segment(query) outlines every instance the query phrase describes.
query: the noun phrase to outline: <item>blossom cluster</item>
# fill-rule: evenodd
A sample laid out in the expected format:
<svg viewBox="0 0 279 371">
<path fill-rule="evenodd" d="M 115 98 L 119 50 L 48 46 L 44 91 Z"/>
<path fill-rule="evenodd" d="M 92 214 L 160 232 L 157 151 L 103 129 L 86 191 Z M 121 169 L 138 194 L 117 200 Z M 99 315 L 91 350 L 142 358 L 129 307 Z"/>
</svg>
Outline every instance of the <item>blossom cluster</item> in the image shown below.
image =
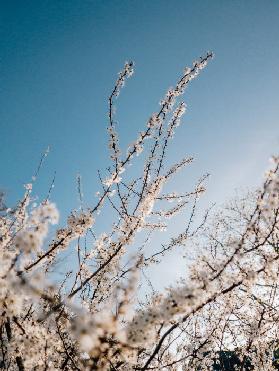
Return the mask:
<svg viewBox="0 0 279 371">
<path fill-rule="evenodd" d="M 144 129 L 121 157 L 115 118 L 115 101 L 126 80 L 133 72 L 133 63 L 126 63 L 117 80 L 109 99 L 109 152 L 113 164 L 105 178 L 98 174 L 102 186 L 95 205 L 85 210 L 83 203 L 79 209 L 71 212 L 64 227 L 60 225 L 55 232 L 50 226 L 59 223 L 59 214 L 55 204 L 48 199 L 36 205 L 31 201 L 33 183 L 25 185 L 25 195 L 15 208 L 1 208 L 0 217 L 0 365 L 3 370 L 82 370 L 117 371 L 140 370 L 210 370 L 221 361 L 220 351 L 235 352 L 239 370 L 244 370 L 247 364 L 252 365 L 254 370 L 273 370 L 273 354 L 278 348 L 278 312 L 279 298 L 277 284 L 278 279 L 279 213 L 279 163 L 277 158 L 273 158 L 273 167 L 267 174 L 262 187 L 255 193 L 229 203 L 226 207 L 212 215 L 207 211 L 201 221 L 195 219 L 199 197 L 205 190 L 206 175 L 199 180 L 194 189 L 183 193 L 165 190 L 166 184 L 181 170 L 192 163 L 193 157 L 186 157 L 169 167 L 165 165 L 169 144 L 186 110 L 186 103 L 177 101 L 190 81 L 196 77 L 213 56 L 209 53 L 184 71 L 183 75 L 173 88 L 168 90 L 157 113 L 152 115 Z M 180 248 L 186 258 L 187 271 L 182 279 L 161 293 L 155 291 L 148 277 L 153 266 L 177 248 Z M 164 230 L 185 210 L 185 228 L 160 246 L 153 237 L 158 230 Z M 129 164 L 142 158 L 142 171 L 135 175 L 127 170 Z M 109 219 L 98 223 L 98 216 L 102 209 L 109 213 Z M 143 300 L 140 288 L 145 282 L 150 288 Z M 166 263 L 164 274 L 174 268 Z"/>
</svg>

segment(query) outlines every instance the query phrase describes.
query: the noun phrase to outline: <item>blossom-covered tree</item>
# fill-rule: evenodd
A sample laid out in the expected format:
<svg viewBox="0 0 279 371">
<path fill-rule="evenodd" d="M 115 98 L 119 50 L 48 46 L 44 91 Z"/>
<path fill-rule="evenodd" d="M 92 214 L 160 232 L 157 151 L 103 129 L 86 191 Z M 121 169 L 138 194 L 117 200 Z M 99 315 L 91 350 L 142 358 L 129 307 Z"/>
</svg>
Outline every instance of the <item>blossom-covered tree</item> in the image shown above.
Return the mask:
<svg viewBox="0 0 279 371">
<path fill-rule="evenodd" d="M 236 200 L 221 211 L 211 215 L 208 211 L 198 224 L 195 218 L 198 199 L 204 191 L 205 176 L 200 179 L 192 190 L 183 194 L 165 191 L 167 183 L 180 171 L 192 162 L 192 158 L 186 157 L 169 167 L 165 166 L 168 147 L 187 105 L 179 100 L 188 85 L 207 64 L 213 55 L 208 53 L 183 71 L 183 75 L 173 88 L 169 89 L 161 102 L 159 111 L 151 115 L 146 125 L 125 153 L 121 153 L 115 121 L 115 102 L 126 81 L 133 73 L 133 63 L 126 63 L 118 78 L 108 101 L 108 128 L 111 165 L 105 176 L 98 172 L 101 187 L 96 204 L 87 208 L 83 204 L 69 215 L 66 226 L 57 229 L 52 240 L 53 226 L 58 223 L 59 212 L 49 196 L 38 205 L 33 204 L 32 187 L 38 174 L 27 184 L 23 198 L 14 208 L 9 208 L 1 201 L 0 220 L 0 286 L 1 370 L 205 370 L 224 369 L 224 353 L 236 356 L 235 369 L 274 370 L 273 356 L 278 346 L 278 290 L 279 254 L 279 160 L 275 157 L 261 189 L 245 198 Z M 142 275 L 179 246 L 190 246 L 194 252 L 188 276 L 162 293 L 152 292 L 143 303 L 137 296 Z M 185 228 L 164 245 L 154 246 L 153 234 L 168 228 L 168 220 L 183 211 L 188 208 L 188 219 Z M 53 270 L 64 251 L 76 247 L 76 260 L 61 282 L 53 279 Z M 101 209 L 115 216 L 111 229 L 97 233 L 95 227 Z M 130 163 L 137 161 L 137 155 L 141 158 L 142 171 L 135 175 L 129 168 Z M 82 201 L 81 180 L 79 176 L 78 189 Z"/>
</svg>

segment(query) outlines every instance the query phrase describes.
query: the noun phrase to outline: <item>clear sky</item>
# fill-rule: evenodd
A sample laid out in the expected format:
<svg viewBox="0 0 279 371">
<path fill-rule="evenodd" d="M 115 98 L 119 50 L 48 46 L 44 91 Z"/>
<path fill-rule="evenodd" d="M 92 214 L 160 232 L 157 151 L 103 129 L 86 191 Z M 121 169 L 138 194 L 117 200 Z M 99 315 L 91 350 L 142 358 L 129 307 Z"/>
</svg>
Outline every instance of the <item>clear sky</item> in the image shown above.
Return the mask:
<svg viewBox="0 0 279 371">
<path fill-rule="evenodd" d="M 207 200 L 220 203 L 233 194 L 235 188 L 259 185 L 270 156 L 279 152 L 279 108 L 278 97 L 279 75 L 279 1 L 207 0 L 125 0 L 117 1 L 101 0 L 34 0 L 18 1 L 1 1 L 0 20 L 1 63 L 0 114 L 1 139 L 0 154 L 0 188 L 5 190 L 11 203 L 17 200 L 23 192 L 22 185 L 30 180 L 39 161 L 40 155 L 48 145 L 52 148 L 35 187 L 35 193 L 42 197 L 46 194 L 54 172 L 58 172 L 52 197 L 65 215 L 77 202 L 75 177 L 78 172 L 82 173 L 86 200 L 91 204 L 97 189 L 96 171 L 108 165 L 106 143 L 107 99 L 118 72 L 126 60 L 134 60 L 136 64 L 135 76 L 128 82 L 118 101 L 118 118 L 122 144 L 130 143 L 143 127 L 149 115 L 157 110 L 159 101 L 168 87 L 174 84 L 184 67 L 210 49 L 215 53 L 215 58 L 186 92 L 185 99 L 189 109 L 170 149 L 170 160 L 178 159 L 188 153 L 197 159 L 190 176 L 197 177 L 205 172 L 211 172 Z M 179 179 L 178 189 L 183 189 L 187 182 L 187 176 Z"/>
</svg>

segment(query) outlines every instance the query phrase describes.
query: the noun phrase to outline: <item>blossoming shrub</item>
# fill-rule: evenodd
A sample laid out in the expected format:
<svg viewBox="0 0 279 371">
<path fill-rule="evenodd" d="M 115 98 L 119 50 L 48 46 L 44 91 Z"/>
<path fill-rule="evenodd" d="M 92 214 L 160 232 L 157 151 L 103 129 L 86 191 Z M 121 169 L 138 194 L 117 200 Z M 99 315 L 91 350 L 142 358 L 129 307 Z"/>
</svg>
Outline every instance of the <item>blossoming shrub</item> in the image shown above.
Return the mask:
<svg viewBox="0 0 279 371">
<path fill-rule="evenodd" d="M 218 355 L 225 351 L 233 351 L 237 358 L 237 370 L 245 370 L 248 364 L 255 370 L 274 370 L 273 355 L 278 346 L 278 265 L 279 161 L 275 157 L 261 189 L 250 197 L 231 204 L 223 211 L 209 217 L 207 212 L 200 224 L 194 222 L 197 200 L 204 191 L 204 177 L 200 179 L 192 191 L 182 194 L 164 191 L 166 185 L 176 173 L 189 165 L 193 158 L 185 158 L 167 169 L 165 162 L 169 144 L 187 106 L 179 100 L 191 80 L 195 78 L 213 56 L 211 52 L 186 69 L 174 88 L 170 88 L 161 102 L 159 111 L 151 115 L 145 128 L 127 150 L 126 154 L 121 154 L 115 122 L 115 101 L 126 81 L 133 73 L 133 63 L 126 63 L 117 80 L 109 99 L 108 131 L 111 166 L 106 177 L 99 175 L 102 186 L 96 205 L 72 211 L 64 227 L 57 229 L 53 240 L 49 240 L 49 226 L 58 223 L 59 214 L 56 206 L 49 197 L 38 205 L 32 205 L 32 183 L 28 184 L 23 198 L 15 208 L 7 208 L 1 200 L 0 221 L 0 286 L 1 370 L 211 370 L 224 362 Z M 197 257 L 190 266 L 188 276 L 162 294 L 154 293 L 144 302 L 137 302 L 140 274 L 151 267 L 178 246 L 187 245 L 197 252 Z M 156 232 L 168 228 L 168 220 L 188 207 L 189 218 L 184 230 L 163 246 L 147 248 L 152 235 Z M 53 285 L 51 272 L 64 250 L 71 249 L 75 243 L 79 263 L 73 265 L 62 281 Z M 111 229 L 98 235 L 93 228 L 103 207 L 110 207 L 116 217 Z M 129 175 L 129 166 L 138 155 L 143 156 L 143 171 L 135 177 Z M 138 244 L 138 235 L 144 236 L 143 242 Z"/>
</svg>

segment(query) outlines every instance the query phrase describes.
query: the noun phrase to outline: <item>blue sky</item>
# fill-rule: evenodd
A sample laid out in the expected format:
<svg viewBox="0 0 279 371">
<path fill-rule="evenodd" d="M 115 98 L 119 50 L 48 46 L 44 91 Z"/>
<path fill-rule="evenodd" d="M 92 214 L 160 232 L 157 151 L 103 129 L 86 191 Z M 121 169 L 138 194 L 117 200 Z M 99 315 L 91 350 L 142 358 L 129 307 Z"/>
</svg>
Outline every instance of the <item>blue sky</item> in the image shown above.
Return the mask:
<svg viewBox="0 0 279 371">
<path fill-rule="evenodd" d="M 264 1 L 178 0 L 91 1 L 87 0 L 15 1 L 1 2 L 0 21 L 1 62 L 0 117 L 1 138 L 0 155 L 0 188 L 6 191 L 9 202 L 15 202 L 23 192 L 22 184 L 30 181 L 43 151 L 49 145 L 51 149 L 36 185 L 35 193 L 42 197 L 47 193 L 54 171 L 58 174 L 52 196 L 64 215 L 77 204 L 75 176 L 81 172 L 86 202 L 93 204 L 95 192 L 100 188 L 96 181 L 96 170 L 108 166 L 107 141 L 107 99 L 118 72 L 126 60 L 134 60 L 136 64 L 135 76 L 129 80 L 118 101 L 117 115 L 123 147 L 134 139 L 152 112 L 157 110 L 159 101 L 168 87 L 174 84 L 184 67 L 210 49 L 215 53 L 215 58 L 186 92 L 184 99 L 188 105 L 188 112 L 170 150 L 170 160 L 175 161 L 186 154 L 194 155 L 196 161 L 189 173 L 179 177 L 176 187 L 181 190 L 187 186 L 189 181 L 208 171 L 211 175 L 206 201 L 221 203 L 234 194 L 234 189 L 250 187 L 260 183 L 270 155 L 278 153 L 279 137 L 279 106 L 278 101 L 279 71 L 279 2 L 275 0 Z"/>
</svg>

